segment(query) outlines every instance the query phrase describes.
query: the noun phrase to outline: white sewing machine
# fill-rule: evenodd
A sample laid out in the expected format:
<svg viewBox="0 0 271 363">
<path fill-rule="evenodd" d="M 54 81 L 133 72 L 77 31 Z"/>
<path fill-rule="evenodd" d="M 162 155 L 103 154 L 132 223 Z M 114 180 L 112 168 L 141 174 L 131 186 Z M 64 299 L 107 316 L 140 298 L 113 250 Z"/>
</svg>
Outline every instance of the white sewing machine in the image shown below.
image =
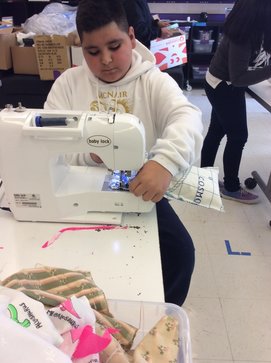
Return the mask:
<svg viewBox="0 0 271 363">
<path fill-rule="evenodd" d="M 127 184 L 129 180 L 130 171 L 138 171 L 145 162 L 145 137 L 144 128 L 139 119 L 130 114 L 106 114 L 86 112 L 68 111 L 31 110 L 18 107 L 17 109 L 7 108 L 0 112 L 0 172 L 9 206 L 15 218 L 22 221 L 39 221 L 93 223 L 101 222 L 106 223 L 120 223 L 122 212 L 150 212 L 155 203 L 143 201 L 142 197 L 137 197 L 128 191 L 122 190 L 122 183 Z M 67 156 L 76 153 L 95 153 L 102 159 L 107 167 L 99 167 L 72 166 L 66 162 Z"/>
</svg>

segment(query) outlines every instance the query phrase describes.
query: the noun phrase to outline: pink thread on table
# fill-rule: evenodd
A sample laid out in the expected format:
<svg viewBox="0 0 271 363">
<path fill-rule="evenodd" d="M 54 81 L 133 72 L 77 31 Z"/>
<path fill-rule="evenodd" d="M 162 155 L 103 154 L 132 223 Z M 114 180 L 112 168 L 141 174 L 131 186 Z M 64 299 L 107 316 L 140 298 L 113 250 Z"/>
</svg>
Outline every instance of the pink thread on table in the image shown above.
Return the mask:
<svg viewBox="0 0 271 363">
<path fill-rule="evenodd" d="M 92 230 L 96 231 L 105 230 L 123 229 L 127 229 L 128 227 L 129 226 L 125 226 L 105 225 L 95 225 L 97 226 L 79 227 L 68 227 L 61 229 L 49 240 L 45 242 L 42 246 L 42 248 L 46 248 L 53 244 L 62 234 L 63 233 L 69 231 L 73 231 Z"/>
</svg>

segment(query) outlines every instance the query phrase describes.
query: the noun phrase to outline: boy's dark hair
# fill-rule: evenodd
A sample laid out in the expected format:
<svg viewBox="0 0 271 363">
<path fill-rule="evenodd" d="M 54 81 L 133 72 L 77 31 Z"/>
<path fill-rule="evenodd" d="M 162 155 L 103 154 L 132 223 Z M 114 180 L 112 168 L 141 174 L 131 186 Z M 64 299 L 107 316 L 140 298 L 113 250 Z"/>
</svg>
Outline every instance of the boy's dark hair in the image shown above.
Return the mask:
<svg viewBox="0 0 271 363">
<path fill-rule="evenodd" d="M 250 41 L 255 51 L 258 51 L 262 44 L 265 51 L 271 54 L 271 0 L 237 0 L 231 11 L 227 17 L 224 26 L 224 33 L 228 36 L 230 40 L 239 44 Z"/>
<path fill-rule="evenodd" d="M 123 7 L 123 0 L 80 0 L 77 11 L 76 20 L 76 24 L 78 33 L 81 40 L 82 41 L 83 32 L 90 32 L 94 30 L 98 29 L 114 21 L 119 27 L 122 31 L 128 32 L 128 28 L 129 28 L 127 20 L 126 13 Z"/>
</svg>

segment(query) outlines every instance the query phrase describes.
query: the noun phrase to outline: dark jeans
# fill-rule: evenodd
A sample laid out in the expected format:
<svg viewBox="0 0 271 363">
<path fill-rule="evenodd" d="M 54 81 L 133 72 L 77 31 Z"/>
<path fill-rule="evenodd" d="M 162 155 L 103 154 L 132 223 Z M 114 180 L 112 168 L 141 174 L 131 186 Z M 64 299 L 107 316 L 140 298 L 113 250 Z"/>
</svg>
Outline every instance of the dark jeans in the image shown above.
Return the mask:
<svg viewBox="0 0 271 363">
<path fill-rule="evenodd" d="M 224 186 L 229 191 L 237 191 L 240 187 L 240 183 L 238 175 L 242 156 L 243 149 L 248 137 L 246 107 L 245 92 L 245 88 L 241 87 L 235 87 L 223 81 L 214 89 L 205 81 L 205 92 L 212 106 L 211 120 L 209 128 L 203 144 L 201 156 L 201 167 L 213 166 L 215 161 L 216 155 L 222 138 L 226 135 L 227 139 L 223 155 L 224 179 Z"/>
<path fill-rule="evenodd" d="M 164 198 L 156 204 L 157 209 L 158 229 L 159 236 L 164 288 L 165 296 L 165 301 L 179 305 L 183 304 L 187 296 L 194 267 L 195 259 L 195 252 L 193 242 L 189 234 L 171 206 L 166 198 Z"/>
</svg>

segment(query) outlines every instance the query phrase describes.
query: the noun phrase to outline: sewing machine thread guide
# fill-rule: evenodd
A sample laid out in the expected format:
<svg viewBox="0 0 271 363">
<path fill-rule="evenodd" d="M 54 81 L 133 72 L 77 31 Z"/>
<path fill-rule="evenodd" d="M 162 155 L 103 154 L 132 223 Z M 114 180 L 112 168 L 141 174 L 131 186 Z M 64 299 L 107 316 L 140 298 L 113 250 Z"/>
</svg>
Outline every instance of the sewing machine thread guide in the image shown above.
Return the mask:
<svg viewBox="0 0 271 363">
<path fill-rule="evenodd" d="M 43 117 L 39 115 L 35 117 L 35 125 L 38 127 L 43 127 L 62 126 L 66 126 L 71 122 L 77 122 L 79 118 L 75 117 L 70 118 L 66 117 Z"/>
</svg>

